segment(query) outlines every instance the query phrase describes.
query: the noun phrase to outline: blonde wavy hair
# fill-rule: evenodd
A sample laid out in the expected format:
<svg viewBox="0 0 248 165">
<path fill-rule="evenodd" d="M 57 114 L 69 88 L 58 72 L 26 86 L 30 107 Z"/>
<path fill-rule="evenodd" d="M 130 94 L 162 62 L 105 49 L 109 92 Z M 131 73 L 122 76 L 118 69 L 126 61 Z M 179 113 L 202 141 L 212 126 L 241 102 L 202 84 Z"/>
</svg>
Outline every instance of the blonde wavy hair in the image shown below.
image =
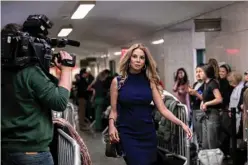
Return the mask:
<svg viewBox="0 0 248 165">
<path fill-rule="evenodd" d="M 162 87 L 159 82 L 160 82 L 160 78 L 157 71 L 157 65 L 150 52 L 149 49 L 142 44 L 138 43 L 133 45 L 129 48 L 124 56 L 124 57 L 121 58 L 119 65 L 119 69 L 121 78 L 120 83 L 122 87 L 128 77 L 128 73 L 130 60 L 133 53 L 135 49 L 140 49 L 144 52 L 145 56 L 145 68 L 144 68 L 147 77 L 150 82 L 155 84 L 160 93 L 163 91 Z"/>
<path fill-rule="evenodd" d="M 240 73 L 233 71 L 231 72 L 230 72 L 227 78 L 227 80 L 230 82 L 228 83 L 236 86 L 242 81 L 242 75 Z"/>
</svg>

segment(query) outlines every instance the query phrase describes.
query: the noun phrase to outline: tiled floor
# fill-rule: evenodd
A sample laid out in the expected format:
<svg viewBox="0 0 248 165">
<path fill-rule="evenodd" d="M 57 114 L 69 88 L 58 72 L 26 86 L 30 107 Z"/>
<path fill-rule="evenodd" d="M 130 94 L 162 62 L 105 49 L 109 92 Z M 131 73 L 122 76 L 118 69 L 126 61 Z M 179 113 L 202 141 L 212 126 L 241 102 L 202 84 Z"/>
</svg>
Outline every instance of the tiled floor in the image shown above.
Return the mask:
<svg viewBox="0 0 248 165">
<path fill-rule="evenodd" d="M 107 158 L 104 154 L 105 150 L 104 152 L 105 147 L 101 139 L 101 135 L 99 132 L 94 138 L 93 135 L 85 132 L 80 132 L 80 134 L 87 146 L 91 156 L 92 162 L 93 165 L 125 165 L 125 162 L 120 158 L 114 159 L 116 158 Z"/>
</svg>

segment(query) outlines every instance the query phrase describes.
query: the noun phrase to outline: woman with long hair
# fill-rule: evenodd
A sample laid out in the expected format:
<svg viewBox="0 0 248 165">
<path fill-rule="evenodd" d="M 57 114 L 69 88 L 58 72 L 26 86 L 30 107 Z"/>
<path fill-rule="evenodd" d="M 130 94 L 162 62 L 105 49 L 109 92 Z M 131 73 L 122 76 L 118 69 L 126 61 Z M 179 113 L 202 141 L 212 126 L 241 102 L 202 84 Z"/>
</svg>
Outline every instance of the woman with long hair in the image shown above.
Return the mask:
<svg viewBox="0 0 248 165">
<path fill-rule="evenodd" d="M 219 67 L 219 79 L 218 77 L 220 87 L 220 91 L 223 99 L 222 106 L 221 110 L 222 110 L 221 114 L 221 118 L 220 137 L 221 144 L 220 147 L 221 149 L 225 155 L 226 156 L 230 154 L 229 152 L 230 150 L 230 132 L 231 120 L 226 110 L 229 108 L 230 97 L 232 92 L 233 88 L 229 83 L 227 79 L 228 76 L 231 71 L 231 67 L 227 64 L 224 64 Z"/>
<path fill-rule="evenodd" d="M 219 78 L 218 78 L 220 86 L 220 91 L 223 98 L 223 102 L 222 103 L 223 107 L 221 108 L 225 109 L 228 109 L 229 104 L 230 100 L 230 98 L 233 88 L 229 83 L 227 79 L 228 76 L 231 71 L 231 67 L 227 64 L 224 64 L 219 67 Z"/>
<path fill-rule="evenodd" d="M 189 86 L 189 82 L 187 73 L 185 69 L 183 68 L 179 68 L 177 71 L 174 79 L 175 83 L 173 89 L 173 90 L 175 93 L 175 94 L 179 101 L 187 106 L 189 112 L 188 113 L 190 117 L 190 97 L 188 92 Z"/>
<path fill-rule="evenodd" d="M 242 75 L 240 73 L 236 72 L 231 72 L 228 77 L 228 78 L 230 85 L 234 87 L 234 88 L 231 95 L 230 99 L 229 110 L 231 110 L 231 108 L 235 108 L 237 113 L 236 114 L 236 129 L 237 133 L 239 133 L 237 137 L 240 138 L 242 134 L 242 125 L 241 125 L 240 125 L 242 120 L 242 110 L 239 104 L 240 100 L 244 100 L 243 99 L 242 91 L 244 86 L 244 82 L 242 80 Z M 241 130 L 240 127 L 240 126 L 241 126 Z"/>
<path fill-rule="evenodd" d="M 111 110 L 109 118 L 109 131 L 110 141 L 113 143 L 120 143 L 125 154 L 125 160 L 128 165 L 153 165 L 157 164 L 157 146 L 156 133 L 152 115 L 153 109 L 151 102 L 153 101 L 158 109 L 164 117 L 176 124 L 181 126 L 190 139 L 193 136 L 189 127 L 171 113 L 165 106 L 159 91 L 161 89 L 159 86 L 159 77 L 156 71 L 156 64 L 151 54 L 147 48 L 141 44 L 135 44 L 130 47 L 125 55 L 120 62 L 120 75 L 113 80 L 111 86 Z"/>
<path fill-rule="evenodd" d="M 105 102 L 106 101 L 105 98 L 107 94 L 108 90 L 106 87 L 106 79 L 110 76 L 111 72 L 108 70 L 106 69 L 104 70 L 98 74 L 97 78 L 89 85 L 88 90 L 89 90 L 93 91 L 93 95 L 91 101 L 95 103 L 95 130 L 98 131 L 102 131 L 102 114 Z"/>
<path fill-rule="evenodd" d="M 217 60 L 213 58 L 210 58 L 208 62 L 208 64 L 212 65 L 212 66 L 214 69 L 215 74 L 213 75 L 215 75 L 214 78 L 217 79 L 219 78 L 219 66 Z"/>
<path fill-rule="evenodd" d="M 215 78 L 215 72 L 214 68 L 211 64 L 207 64 L 202 67 L 203 72 L 201 72 L 201 78 L 205 83 L 204 90 L 202 96 L 201 110 L 205 112 L 205 116 L 203 120 L 203 128 L 202 126 L 203 132 L 203 140 L 202 145 L 203 149 L 214 149 L 219 147 L 219 138 L 220 118 L 220 112 L 222 100 L 222 96 L 221 95 L 218 81 Z"/>
</svg>

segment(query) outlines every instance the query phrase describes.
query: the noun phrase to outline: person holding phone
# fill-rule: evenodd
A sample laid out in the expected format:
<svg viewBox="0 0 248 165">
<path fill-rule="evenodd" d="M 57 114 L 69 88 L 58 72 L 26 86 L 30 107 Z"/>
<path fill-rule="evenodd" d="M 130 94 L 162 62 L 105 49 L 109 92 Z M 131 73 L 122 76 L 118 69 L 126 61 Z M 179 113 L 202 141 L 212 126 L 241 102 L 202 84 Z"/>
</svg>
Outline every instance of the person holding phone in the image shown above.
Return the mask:
<svg viewBox="0 0 248 165">
<path fill-rule="evenodd" d="M 202 121 L 204 114 L 204 112 L 200 109 L 200 105 L 203 98 L 202 97 L 203 92 L 204 88 L 204 82 L 201 78 L 201 72 L 203 72 L 202 68 L 201 67 L 205 64 L 201 64 L 197 66 L 195 72 L 196 70 L 196 80 L 198 80 L 194 83 L 192 89 L 190 86 L 188 90 L 189 91 L 191 103 L 191 107 L 193 115 L 193 129 L 196 134 L 197 141 L 198 145 L 198 148 L 201 149 L 202 147 Z"/>
<path fill-rule="evenodd" d="M 190 124 L 191 122 L 191 112 L 190 103 L 190 99 L 188 91 L 189 87 L 189 82 L 187 73 L 185 69 L 183 68 L 179 68 L 176 73 L 176 75 L 174 79 L 175 83 L 173 89 L 174 92 L 176 96 L 181 103 L 186 105 L 188 110 L 188 115 L 190 119 Z"/>
</svg>

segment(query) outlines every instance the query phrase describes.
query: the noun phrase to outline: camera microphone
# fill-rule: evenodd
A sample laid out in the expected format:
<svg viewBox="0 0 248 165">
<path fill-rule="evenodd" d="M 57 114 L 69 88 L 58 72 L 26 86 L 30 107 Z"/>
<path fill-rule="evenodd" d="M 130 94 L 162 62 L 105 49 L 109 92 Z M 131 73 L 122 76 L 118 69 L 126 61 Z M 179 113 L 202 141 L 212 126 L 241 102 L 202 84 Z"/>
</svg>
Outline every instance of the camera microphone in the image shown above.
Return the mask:
<svg viewBox="0 0 248 165">
<path fill-rule="evenodd" d="M 68 38 L 67 43 L 67 45 L 76 46 L 74 47 L 79 47 L 80 46 L 80 42 L 73 40 L 69 40 Z"/>
<path fill-rule="evenodd" d="M 52 38 L 51 40 L 50 38 L 50 43 L 52 46 L 53 47 L 60 47 L 58 48 L 63 47 L 67 46 L 65 45 L 75 46 L 73 47 L 78 47 L 80 46 L 80 42 L 74 40 L 64 39 L 60 39 Z"/>
</svg>

